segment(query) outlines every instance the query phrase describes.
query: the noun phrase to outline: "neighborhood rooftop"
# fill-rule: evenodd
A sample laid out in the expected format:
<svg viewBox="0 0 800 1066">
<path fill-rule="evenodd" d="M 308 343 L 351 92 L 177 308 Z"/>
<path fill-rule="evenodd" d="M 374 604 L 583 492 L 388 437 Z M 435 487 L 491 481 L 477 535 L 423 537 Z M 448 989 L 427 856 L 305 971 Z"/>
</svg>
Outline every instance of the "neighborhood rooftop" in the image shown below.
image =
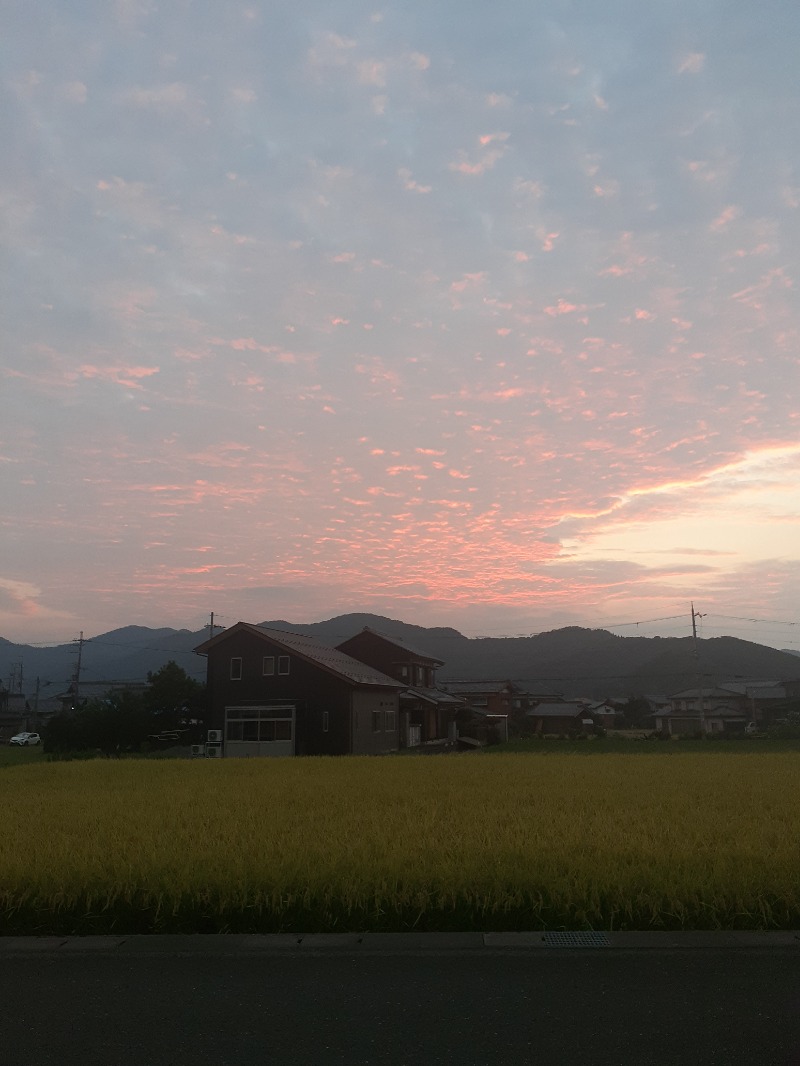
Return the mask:
<svg viewBox="0 0 800 1066">
<path fill-rule="evenodd" d="M 236 628 L 241 627 L 276 645 L 324 668 L 356 684 L 387 687 L 398 689 L 402 687 L 397 681 L 338 650 L 322 644 L 313 637 L 292 632 L 270 629 L 250 623 L 239 622 L 236 627 L 232 627 L 200 645 L 194 650 L 204 655 L 210 647 L 220 642 Z"/>
<path fill-rule="evenodd" d="M 361 632 L 371 633 L 385 641 L 403 650 L 417 658 L 427 660 L 438 665 L 444 665 L 444 661 L 430 654 L 430 652 L 422 650 L 410 644 L 402 638 L 389 635 L 374 628 L 368 626 L 364 626 Z"/>
</svg>

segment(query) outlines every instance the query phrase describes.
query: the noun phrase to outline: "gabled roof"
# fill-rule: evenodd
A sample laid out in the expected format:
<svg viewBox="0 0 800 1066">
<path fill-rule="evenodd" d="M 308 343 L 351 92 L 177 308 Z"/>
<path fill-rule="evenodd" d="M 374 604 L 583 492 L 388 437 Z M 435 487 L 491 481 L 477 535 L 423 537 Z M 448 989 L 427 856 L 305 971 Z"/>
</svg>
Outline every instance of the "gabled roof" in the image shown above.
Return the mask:
<svg viewBox="0 0 800 1066">
<path fill-rule="evenodd" d="M 778 683 L 768 683 L 752 684 L 748 683 L 736 684 L 730 684 L 726 682 L 722 684 L 723 690 L 740 695 L 745 695 L 748 699 L 765 700 L 781 700 L 786 698 L 786 689 Z"/>
<path fill-rule="evenodd" d="M 500 693 L 507 689 L 512 694 L 520 691 L 516 685 L 509 681 L 447 681 L 443 682 L 443 686 L 451 693 L 472 694 L 493 694 Z"/>
<path fill-rule="evenodd" d="M 416 687 L 406 687 L 401 695 L 401 699 L 407 694 L 412 697 L 418 699 L 437 705 L 448 706 L 460 706 L 464 705 L 466 701 L 461 697 L 453 695 L 440 689 L 436 689 Z"/>
<path fill-rule="evenodd" d="M 388 687 L 398 690 L 405 686 L 381 672 L 370 667 L 335 648 L 331 648 L 306 635 L 271 629 L 240 621 L 233 626 L 195 648 L 195 653 L 205 654 L 238 632 L 247 631 L 271 644 L 318 666 L 332 674 L 357 685 Z"/>
<path fill-rule="evenodd" d="M 410 654 L 416 658 L 422 659 L 440 666 L 444 665 L 444 661 L 439 659 L 427 652 L 417 648 L 409 644 L 401 638 L 397 637 L 393 637 L 365 625 L 359 633 L 340 643 L 339 647 L 351 640 L 362 633 L 368 633 L 379 638 L 385 642 L 402 650 Z"/>
<path fill-rule="evenodd" d="M 540 703 L 534 708 L 526 712 L 526 717 L 536 718 L 539 717 L 576 717 L 586 715 L 586 709 L 582 704 L 575 702 L 564 702 L 560 703 Z"/>
<path fill-rule="evenodd" d="M 714 717 L 721 717 L 727 719 L 745 719 L 750 716 L 744 711 L 725 704 L 715 704 L 704 707 L 702 714 L 705 718 Z M 649 717 L 662 718 L 676 718 L 680 719 L 695 718 L 700 719 L 702 712 L 698 709 L 680 710 L 666 709 L 653 712 Z"/>
<path fill-rule="evenodd" d="M 743 693 L 737 693 L 728 689 L 710 684 L 703 687 L 686 689 L 676 693 L 671 694 L 668 698 L 671 700 L 682 699 L 692 699 L 702 697 L 707 699 L 716 698 L 733 698 L 738 695 L 743 695 Z"/>
</svg>

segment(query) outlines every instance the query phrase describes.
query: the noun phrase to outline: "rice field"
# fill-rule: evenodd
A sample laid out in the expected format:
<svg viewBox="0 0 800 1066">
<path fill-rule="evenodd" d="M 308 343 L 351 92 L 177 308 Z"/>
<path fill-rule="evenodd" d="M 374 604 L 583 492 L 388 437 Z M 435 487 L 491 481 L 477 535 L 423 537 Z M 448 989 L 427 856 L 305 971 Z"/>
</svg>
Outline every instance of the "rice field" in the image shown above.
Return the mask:
<svg viewBox="0 0 800 1066">
<path fill-rule="evenodd" d="M 611 754 L 589 759 L 567 754 L 262 760 L 36 762 L 5 769 L 0 776 L 3 828 L 0 838 L 0 933 L 273 932 L 508 929 L 768 929 L 800 927 L 800 755 L 794 752 L 709 755 L 691 752 L 663 759 Z"/>
</svg>

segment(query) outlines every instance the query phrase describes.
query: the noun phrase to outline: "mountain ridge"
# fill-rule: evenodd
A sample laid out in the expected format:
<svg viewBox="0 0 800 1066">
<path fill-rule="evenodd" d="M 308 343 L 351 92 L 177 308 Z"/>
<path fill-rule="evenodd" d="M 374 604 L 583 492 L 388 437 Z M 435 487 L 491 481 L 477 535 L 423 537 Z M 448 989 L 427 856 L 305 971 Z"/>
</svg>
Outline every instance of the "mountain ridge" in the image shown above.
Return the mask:
<svg viewBox="0 0 800 1066">
<path fill-rule="evenodd" d="M 294 623 L 283 620 L 266 620 L 258 625 L 309 635 L 334 647 L 367 626 L 423 650 L 445 662 L 438 672 L 438 680 L 511 680 L 534 692 L 598 698 L 677 692 L 686 687 L 735 679 L 787 680 L 800 677 L 800 666 L 796 655 L 732 637 L 719 637 L 694 641 L 692 637 L 617 636 L 605 630 L 569 626 L 524 637 L 468 637 L 449 627 L 424 627 L 365 612 L 356 612 L 313 623 Z M 208 626 L 200 630 L 124 626 L 83 641 L 81 669 L 81 684 L 109 681 L 141 681 L 171 659 L 197 680 L 205 678 L 205 660 L 192 651 L 208 637 Z M 77 642 L 46 648 L 15 644 L 0 637 L 0 678 L 8 679 L 15 664 L 22 663 L 24 672 L 23 692 L 32 694 L 39 678 L 42 699 L 64 691 L 73 677 L 77 659 Z"/>
</svg>

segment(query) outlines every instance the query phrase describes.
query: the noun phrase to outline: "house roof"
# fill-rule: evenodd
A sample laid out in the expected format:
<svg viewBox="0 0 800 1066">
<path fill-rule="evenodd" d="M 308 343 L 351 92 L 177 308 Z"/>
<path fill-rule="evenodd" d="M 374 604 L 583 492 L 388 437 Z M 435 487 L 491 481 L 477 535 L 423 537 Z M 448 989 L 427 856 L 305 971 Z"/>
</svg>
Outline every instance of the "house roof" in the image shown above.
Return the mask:
<svg viewBox="0 0 800 1066">
<path fill-rule="evenodd" d="M 538 704 L 536 707 L 526 712 L 526 717 L 576 717 L 584 715 L 586 711 L 585 705 L 575 702 L 552 703 L 544 702 Z"/>
<path fill-rule="evenodd" d="M 745 719 L 749 716 L 743 711 L 726 704 L 707 705 L 703 711 L 703 718 L 718 717 L 728 719 Z M 659 718 L 669 717 L 682 718 L 695 718 L 700 719 L 701 715 L 700 709 L 679 710 L 671 709 L 659 710 L 652 713 L 650 717 Z"/>
<path fill-rule="evenodd" d="M 720 686 L 726 691 L 745 696 L 750 699 L 767 700 L 786 699 L 786 691 L 783 686 L 775 682 L 749 683 L 751 682 L 733 683 L 725 682 Z"/>
<path fill-rule="evenodd" d="M 513 693 L 519 691 L 513 683 L 508 681 L 447 681 L 443 683 L 447 691 L 453 693 L 460 693 L 466 695 L 491 694 L 500 693 L 507 689 Z"/>
<path fill-rule="evenodd" d="M 444 661 L 439 659 L 428 652 L 418 649 L 401 638 L 390 636 L 366 625 L 360 632 L 363 633 L 368 633 L 379 638 L 389 644 L 409 653 L 416 658 L 422 659 L 440 666 L 444 665 Z M 344 641 L 338 646 L 340 647 L 349 641 Z M 355 639 L 352 637 L 347 639 L 350 640 Z"/>
<path fill-rule="evenodd" d="M 440 689 L 425 688 L 419 687 L 406 687 L 401 695 L 401 699 L 407 694 L 412 697 L 418 699 L 438 705 L 455 706 L 462 706 L 466 701 L 461 697 L 451 694 Z"/>
<path fill-rule="evenodd" d="M 689 688 L 670 695 L 669 700 L 684 699 L 692 699 L 702 697 L 706 699 L 717 698 L 731 698 L 737 695 L 741 695 L 744 693 L 737 693 L 731 690 L 710 684 L 707 686 L 696 688 Z"/>
<path fill-rule="evenodd" d="M 198 654 L 208 654 L 209 650 L 224 642 L 237 632 L 248 631 L 267 642 L 318 666 L 337 676 L 357 685 L 388 687 L 401 690 L 405 686 L 381 672 L 370 667 L 339 650 L 322 644 L 314 638 L 306 635 L 268 628 L 240 621 L 194 649 Z"/>
</svg>

